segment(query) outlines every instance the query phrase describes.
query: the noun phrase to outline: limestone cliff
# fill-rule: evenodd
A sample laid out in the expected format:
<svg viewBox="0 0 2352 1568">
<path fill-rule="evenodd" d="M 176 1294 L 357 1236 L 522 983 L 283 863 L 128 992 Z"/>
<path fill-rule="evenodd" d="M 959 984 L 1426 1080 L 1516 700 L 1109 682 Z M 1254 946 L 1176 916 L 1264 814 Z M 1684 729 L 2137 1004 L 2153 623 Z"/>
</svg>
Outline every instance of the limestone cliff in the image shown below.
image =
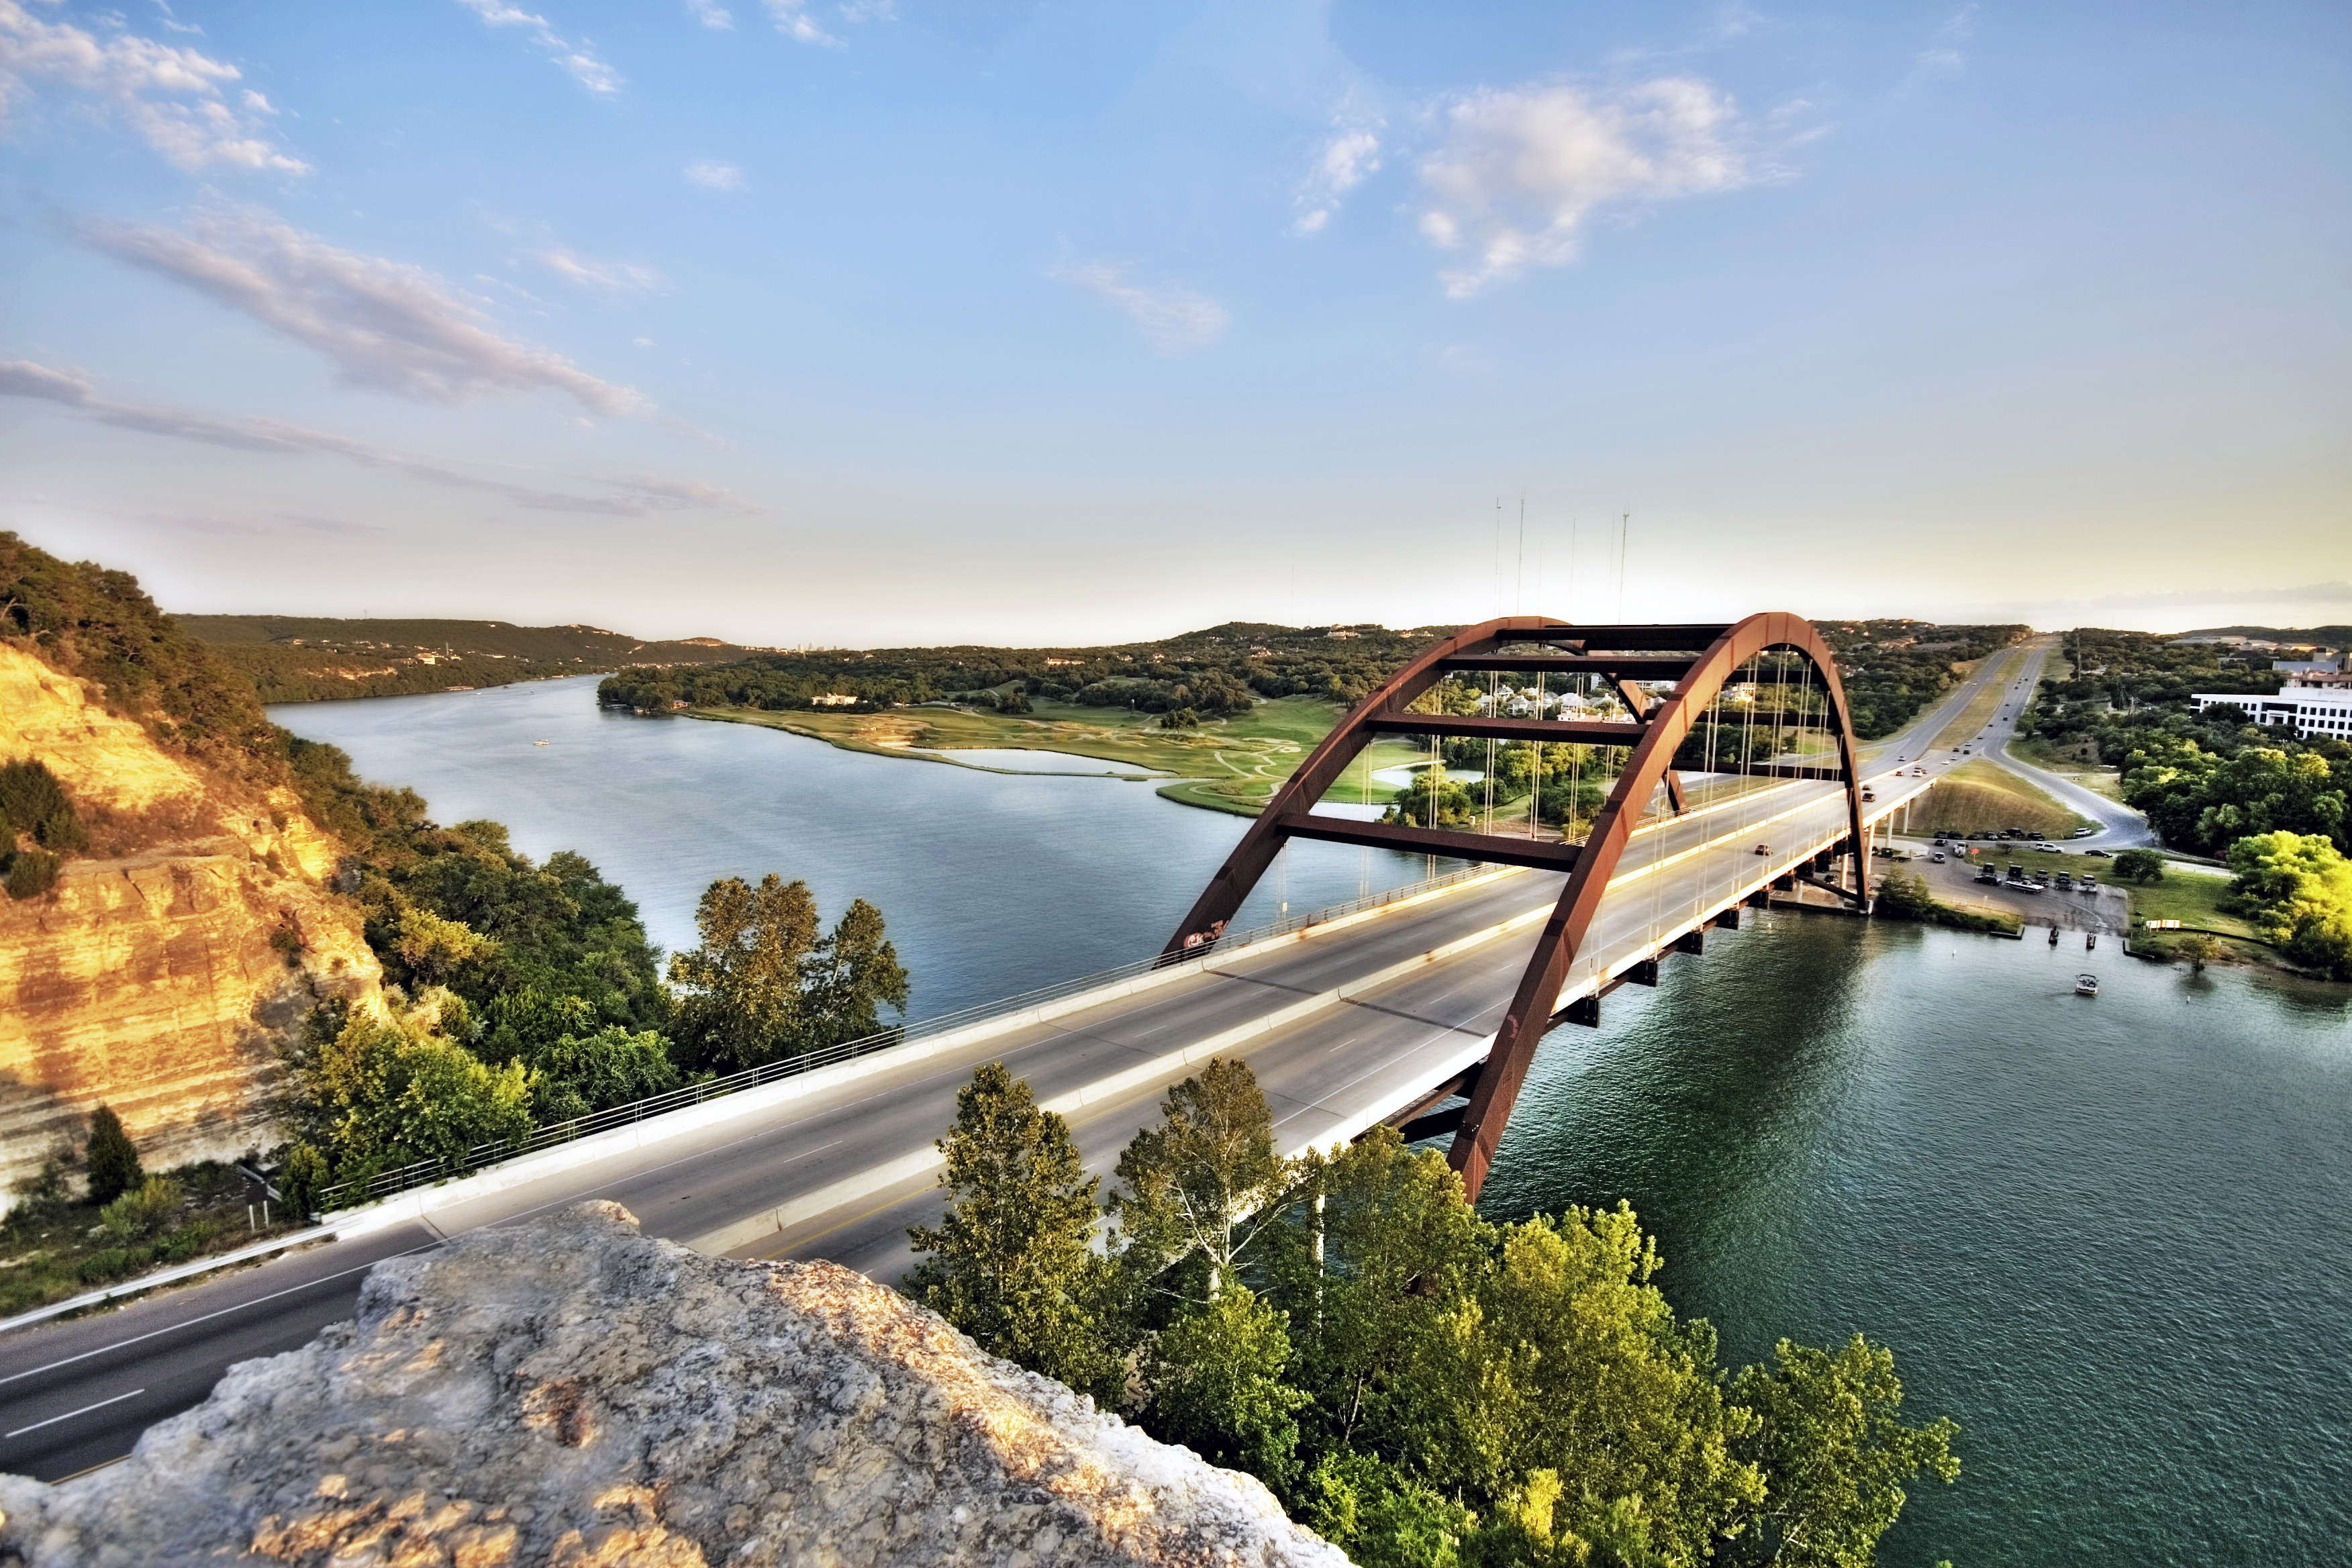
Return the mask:
<svg viewBox="0 0 2352 1568">
<path fill-rule="evenodd" d="M 355 1322 L 331 1326 L 302 1351 L 233 1367 L 205 1405 L 149 1430 L 127 1462 L 53 1487 L 0 1476 L 0 1555 L 43 1568 L 195 1560 L 321 1564 L 1139 1564 L 1345 1568 L 1339 1552 L 1288 1521 L 1259 1482 L 1152 1440 L 1058 1384 L 984 1354 L 935 1315 L 838 1266 L 717 1260 L 642 1235 L 619 1205 L 594 1202 L 526 1226 L 468 1234 L 434 1253 L 378 1263 L 362 1289 Z"/>
<path fill-rule="evenodd" d="M 18 901 L 0 897 L 0 1194 L 60 1142 L 79 1138 L 89 1110 L 111 1103 L 152 1169 L 278 1142 L 269 1110 L 279 1043 L 321 995 L 372 994 L 381 973 L 362 938 L 358 911 L 330 890 L 337 847 L 309 821 L 290 790 L 258 787 L 163 751 L 138 722 L 108 711 L 88 682 L 56 671 L 20 641 L 0 640 L 0 759 L 30 755 L 48 764 L 94 827 L 95 857 L 71 860 L 48 896 Z"/>
</svg>

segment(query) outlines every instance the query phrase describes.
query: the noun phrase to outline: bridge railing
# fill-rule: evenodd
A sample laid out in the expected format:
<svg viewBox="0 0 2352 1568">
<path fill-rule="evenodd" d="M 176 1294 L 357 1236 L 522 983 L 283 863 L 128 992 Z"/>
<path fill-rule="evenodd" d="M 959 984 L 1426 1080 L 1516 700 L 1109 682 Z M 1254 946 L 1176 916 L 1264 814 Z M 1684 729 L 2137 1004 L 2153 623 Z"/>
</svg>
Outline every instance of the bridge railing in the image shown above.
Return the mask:
<svg viewBox="0 0 2352 1568">
<path fill-rule="evenodd" d="M 521 1137 L 478 1144 L 458 1156 L 416 1163 L 325 1186 L 315 1198 L 321 1212 L 354 1207 L 397 1193 L 457 1177 L 511 1159 L 906 1044 L 1045 1005 L 1170 966 L 1159 954 L 1008 997 L 948 1013 L 533 1130 Z M 1224 936 L 1214 947 L 1224 952 L 1412 898 L 1486 874 L 1492 868 L 1470 863 L 1449 872 Z M 1205 951 L 1182 962 L 1205 966 L 1215 955 Z"/>
</svg>

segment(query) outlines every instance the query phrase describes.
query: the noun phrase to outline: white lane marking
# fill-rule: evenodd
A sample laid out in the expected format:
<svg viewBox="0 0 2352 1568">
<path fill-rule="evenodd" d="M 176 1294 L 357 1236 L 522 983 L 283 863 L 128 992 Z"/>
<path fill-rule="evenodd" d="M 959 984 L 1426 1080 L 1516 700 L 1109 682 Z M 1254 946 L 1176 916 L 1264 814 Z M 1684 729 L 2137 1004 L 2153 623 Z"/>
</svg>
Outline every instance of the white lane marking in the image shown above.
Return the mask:
<svg viewBox="0 0 2352 1568">
<path fill-rule="evenodd" d="M 141 1388 L 0 1435 L 0 1440 L 10 1439 L 143 1394 L 148 1391 Z"/>
</svg>

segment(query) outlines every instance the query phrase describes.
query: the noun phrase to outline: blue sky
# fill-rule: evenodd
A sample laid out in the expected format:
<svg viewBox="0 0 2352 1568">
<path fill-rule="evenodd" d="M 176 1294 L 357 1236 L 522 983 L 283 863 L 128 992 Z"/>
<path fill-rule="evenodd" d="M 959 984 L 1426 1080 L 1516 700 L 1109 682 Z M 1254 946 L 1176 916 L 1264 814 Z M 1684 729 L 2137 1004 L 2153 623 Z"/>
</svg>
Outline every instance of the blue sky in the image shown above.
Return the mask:
<svg viewBox="0 0 2352 1568">
<path fill-rule="evenodd" d="M 414 0 L 394 5 L 0 0 L 0 527 L 132 569 L 176 609 L 485 616 L 784 644 L 1114 640 L 1225 620 L 1453 622 L 1522 606 L 1599 620 L 1793 609 L 2149 626 L 2352 619 L 2352 12 L 2329 5 L 1021 4 L 1021 0 Z"/>
</svg>

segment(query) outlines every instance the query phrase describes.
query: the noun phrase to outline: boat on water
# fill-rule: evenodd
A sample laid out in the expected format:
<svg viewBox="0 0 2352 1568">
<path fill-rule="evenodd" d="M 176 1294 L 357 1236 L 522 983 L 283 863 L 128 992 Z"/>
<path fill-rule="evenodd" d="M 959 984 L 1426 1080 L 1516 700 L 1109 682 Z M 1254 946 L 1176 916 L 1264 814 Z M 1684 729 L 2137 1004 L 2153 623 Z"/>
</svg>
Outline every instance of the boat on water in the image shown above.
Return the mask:
<svg viewBox="0 0 2352 1568">
<path fill-rule="evenodd" d="M 549 741 L 542 739 L 534 741 L 533 745 L 542 747 L 551 744 Z"/>
<path fill-rule="evenodd" d="M 2081 973 L 2075 978 L 2074 989 L 2076 995 L 2094 996 L 2098 995 L 2099 983 L 2096 975 L 2086 973 Z"/>
</svg>

